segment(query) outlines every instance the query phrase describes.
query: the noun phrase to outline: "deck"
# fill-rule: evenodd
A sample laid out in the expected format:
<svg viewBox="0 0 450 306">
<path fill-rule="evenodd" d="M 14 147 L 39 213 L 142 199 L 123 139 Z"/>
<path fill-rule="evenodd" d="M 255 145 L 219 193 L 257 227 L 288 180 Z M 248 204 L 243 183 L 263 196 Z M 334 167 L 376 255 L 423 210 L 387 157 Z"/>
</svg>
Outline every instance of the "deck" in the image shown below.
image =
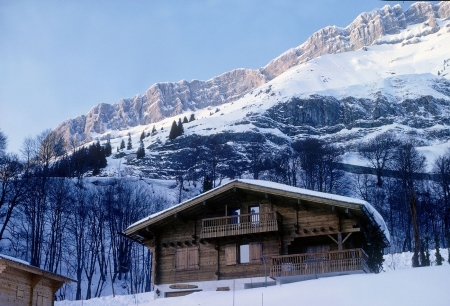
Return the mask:
<svg viewBox="0 0 450 306">
<path fill-rule="evenodd" d="M 363 249 L 347 249 L 349 250 L 333 251 L 322 253 L 311 253 L 299 254 L 276 256 L 272 257 L 272 264 L 270 272 L 270 277 L 274 278 L 286 276 L 321 274 L 329 274 L 346 272 L 359 271 L 367 273 L 371 273 L 367 263 L 367 255 Z"/>
<path fill-rule="evenodd" d="M 239 235 L 261 233 L 275 231 L 279 231 L 281 224 L 281 215 L 277 212 L 273 211 L 273 212 L 246 214 L 227 216 L 214 218 L 202 219 L 202 223 L 201 238 L 213 238 Z"/>
</svg>

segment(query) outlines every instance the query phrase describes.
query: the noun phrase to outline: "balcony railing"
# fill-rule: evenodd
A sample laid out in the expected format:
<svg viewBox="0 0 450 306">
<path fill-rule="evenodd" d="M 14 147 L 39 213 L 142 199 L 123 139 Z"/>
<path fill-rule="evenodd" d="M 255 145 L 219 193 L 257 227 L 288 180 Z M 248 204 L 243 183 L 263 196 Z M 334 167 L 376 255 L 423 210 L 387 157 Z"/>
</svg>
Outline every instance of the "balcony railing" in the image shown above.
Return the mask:
<svg viewBox="0 0 450 306">
<path fill-rule="evenodd" d="M 348 250 L 324 252 L 325 253 L 311 253 L 276 256 L 272 257 L 272 264 L 270 274 L 273 278 L 277 277 L 299 275 L 333 273 L 351 271 L 363 271 L 369 274 L 370 270 L 367 264 L 367 256 L 363 249 L 348 249 Z"/>
<path fill-rule="evenodd" d="M 277 212 L 267 212 L 263 213 L 259 213 L 235 215 L 222 217 L 203 219 L 202 224 L 201 238 L 212 238 L 239 235 L 277 231 L 279 230 L 281 222 L 281 215 Z"/>
</svg>

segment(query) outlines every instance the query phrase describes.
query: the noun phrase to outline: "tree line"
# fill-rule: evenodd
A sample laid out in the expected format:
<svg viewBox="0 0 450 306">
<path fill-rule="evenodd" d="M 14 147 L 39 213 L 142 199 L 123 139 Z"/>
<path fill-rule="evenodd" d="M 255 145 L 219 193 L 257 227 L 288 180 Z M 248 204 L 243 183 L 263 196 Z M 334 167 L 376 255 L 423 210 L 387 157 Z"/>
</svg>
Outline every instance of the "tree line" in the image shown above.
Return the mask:
<svg viewBox="0 0 450 306">
<path fill-rule="evenodd" d="M 450 150 L 435 159 L 434 164 L 427 168 L 425 156 L 416 149 L 420 145 L 417 140 L 408 137 L 400 138 L 389 132 L 385 132 L 367 141 L 360 142 L 354 149 L 362 160 L 366 161 L 376 174 L 354 174 L 341 170 L 340 163 L 345 150 L 331 140 L 316 138 L 305 138 L 277 148 L 267 147 L 263 139 L 248 141 L 244 149 L 238 152 L 233 146 L 213 135 L 203 142 L 193 139 L 190 148 L 183 149 L 175 163 L 174 177 L 176 178 L 180 202 L 184 199 L 183 192 L 189 190 L 189 185 L 200 183 L 204 192 L 219 185 L 224 178 L 231 179 L 243 177 L 266 180 L 317 191 L 357 197 L 368 201 L 380 212 L 387 224 L 391 235 L 390 252 L 413 251 L 413 266 L 429 265 L 429 249 L 438 245 L 450 248 Z M 433 168 L 431 172 L 426 175 L 428 168 Z"/>
<path fill-rule="evenodd" d="M 94 170 L 101 166 L 101 162 L 105 155 L 105 148 L 97 143 L 85 148 L 77 148 L 69 158 L 62 150 L 63 137 L 52 132 L 47 132 L 25 140 L 21 150 L 23 157 L 6 153 L 6 137 L 0 130 L 0 181 L 1 185 L 0 208 L 0 252 L 28 261 L 32 265 L 52 272 L 66 275 L 77 280 L 76 286 L 64 286 L 58 293 L 58 298 L 87 299 L 100 296 L 108 284 L 115 284 L 127 293 L 150 291 L 151 287 L 150 268 L 151 255 L 148 250 L 120 234 L 128 226 L 140 219 L 164 208 L 168 200 L 153 190 L 153 186 L 139 180 L 133 181 L 123 178 L 88 180 L 83 177 L 82 172 L 89 168 L 92 158 L 96 161 L 92 166 Z"/>
<path fill-rule="evenodd" d="M 106 156 L 112 152 L 108 141 L 103 145 L 97 142 L 85 148 L 65 144 L 62 135 L 48 131 L 24 140 L 21 150 L 22 157 L 6 153 L 7 137 L 0 130 L 0 251 L 28 261 L 33 265 L 58 273 L 66 271 L 79 281 L 73 294 L 76 299 L 85 299 L 100 295 L 108 282 L 120 282 L 129 293 L 148 291 L 150 287 L 150 253 L 142 247 L 118 234 L 135 221 L 164 208 L 168 200 L 143 181 L 130 183 L 129 179 L 88 180 L 84 178 L 85 171 L 96 171 L 106 164 Z M 391 235 L 390 252 L 410 251 L 414 253 L 413 266 L 430 265 L 428 249 L 439 246 L 450 247 L 450 150 L 437 158 L 432 166 L 433 179 L 418 174 L 426 172 L 426 159 L 417 149 L 419 143 L 412 138 L 397 138 L 393 133 L 383 133 L 358 145 L 354 150 L 370 164 L 375 174 L 353 174 L 342 171 L 339 165 L 344 149 L 330 140 L 317 138 L 306 138 L 276 147 L 269 146 L 263 136 L 256 136 L 240 145 L 240 150 L 219 136 L 191 137 L 189 147 L 181 147 L 173 159 L 165 159 L 157 166 L 167 170 L 177 184 L 178 202 L 185 200 L 191 187 L 200 188 L 204 192 L 221 184 L 222 180 L 243 177 L 266 180 L 317 191 L 360 197 L 369 202 L 380 212 L 387 224 Z M 59 292 L 61 299 L 72 293 L 64 289 Z"/>
</svg>

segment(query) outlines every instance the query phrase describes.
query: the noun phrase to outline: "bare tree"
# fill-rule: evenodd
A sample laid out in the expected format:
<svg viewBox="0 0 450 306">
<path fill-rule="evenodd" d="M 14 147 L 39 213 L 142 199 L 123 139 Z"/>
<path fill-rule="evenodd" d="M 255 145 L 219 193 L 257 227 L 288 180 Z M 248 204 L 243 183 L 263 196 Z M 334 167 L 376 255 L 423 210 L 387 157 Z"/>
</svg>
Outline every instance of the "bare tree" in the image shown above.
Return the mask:
<svg viewBox="0 0 450 306">
<path fill-rule="evenodd" d="M 433 171 L 438 177 L 437 183 L 439 187 L 439 193 L 442 197 L 444 205 L 444 213 L 445 231 L 450 233 L 450 150 L 447 150 L 444 155 L 440 156 L 436 159 L 434 164 Z"/>
<path fill-rule="evenodd" d="M 47 228 L 45 237 L 45 253 L 44 268 L 49 271 L 56 273 L 61 263 L 63 255 L 63 247 L 65 242 L 64 235 L 70 214 L 71 194 L 72 184 L 65 178 L 51 178 L 49 181 L 48 208 L 48 212 L 46 215 Z"/>
<path fill-rule="evenodd" d="M 393 158 L 393 169 L 399 172 L 405 194 L 409 207 L 414 236 L 414 247 L 413 266 L 417 267 L 421 265 L 422 259 L 419 263 L 419 253 L 421 250 L 421 242 L 418 218 L 417 202 L 416 185 L 416 181 L 415 177 L 417 173 L 421 173 L 425 169 L 426 161 L 425 157 L 416 150 L 414 146 L 414 142 L 412 140 L 408 140 L 401 143 L 396 149 Z"/>
<path fill-rule="evenodd" d="M 380 188 L 382 185 L 382 178 L 383 172 L 388 165 L 389 161 L 393 158 L 396 146 L 398 145 L 398 142 L 393 134 L 389 132 L 378 135 L 372 139 L 366 142 L 361 144 L 358 149 L 360 154 L 369 161 L 369 162 L 376 171 L 377 180 L 377 184 Z"/>
<path fill-rule="evenodd" d="M 21 177 L 23 167 L 16 155 L 8 154 L 0 159 L 0 211 L 0 240 L 2 240 L 4 233 L 16 207 L 24 201 L 26 194 L 26 178 Z"/>
<path fill-rule="evenodd" d="M 316 138 L 308 138 L 293 143 L 292 146 L 296 153 L 299 160 L 299 164 L 301 168 L 301 175 L 303 187 L 309 189 L 324 192 L 331 192 L 336 191 L 341 177 L 341 173 L 335 166 L 339 160 L 340 150 L 332 144 Z"/>
<path fill-rule="evenodd" d="M 7 143 L 7 138 L 5 134 L 0 130 L 0 159 L 5 155 Z"/>
</svg>

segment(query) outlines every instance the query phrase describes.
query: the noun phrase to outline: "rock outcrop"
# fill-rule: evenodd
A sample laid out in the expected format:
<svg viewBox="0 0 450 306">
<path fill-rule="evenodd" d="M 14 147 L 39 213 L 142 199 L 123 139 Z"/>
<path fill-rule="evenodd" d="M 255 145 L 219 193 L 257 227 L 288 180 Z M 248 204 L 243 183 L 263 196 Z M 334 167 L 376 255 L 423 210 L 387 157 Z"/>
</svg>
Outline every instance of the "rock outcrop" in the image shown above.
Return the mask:
<svg viewBox="0 0 450 306">
<path fill-rule="evenodd" d="M 201 109 L 210 106 L 217 106 L 221 104 L 237 100 L 253 89 L 280 75 L 288 69 L 322 55 L 353 51 L 369 45 L 384 43 L 380 38 L 384 35 L 395 34 L 412 24 L 423 24 L 423 32 L 419 35 L 426 35 L 436 32 L 439 28 L 436 18 L 448 18 L 450 14 L 450 2 L 442 2 L 437 5 L 425 2 L 420 2 L 412 5 L 405 13 L 399 5 L 391 7 L 386 5 L 382 9 L 360 14 L 347 28 L 327 27 L 316 32 L 303 44 L 284 53 L 259 70 L 237 69 L 205 81 L 194 80 L 190 82 L 183 80 L 176 83 L 156 83 L 149 88 L 144 95 L 138 95 L 130 99 L 123 99 L 115 104 L 100 104 L 92 108 L 87 115 L 67 120 L 59 125 L 56 129 L 65 136 L 69 143 L 74 141 L 81 143 L 91 140 L 91 133 L 103 133 L 109 129 L 118 130 L 125 129 L 139 125 L 145 125 L 191 110 Z M 399 43 L 402 41 L 393 41 L 389 43 Z"/>
</svg>

